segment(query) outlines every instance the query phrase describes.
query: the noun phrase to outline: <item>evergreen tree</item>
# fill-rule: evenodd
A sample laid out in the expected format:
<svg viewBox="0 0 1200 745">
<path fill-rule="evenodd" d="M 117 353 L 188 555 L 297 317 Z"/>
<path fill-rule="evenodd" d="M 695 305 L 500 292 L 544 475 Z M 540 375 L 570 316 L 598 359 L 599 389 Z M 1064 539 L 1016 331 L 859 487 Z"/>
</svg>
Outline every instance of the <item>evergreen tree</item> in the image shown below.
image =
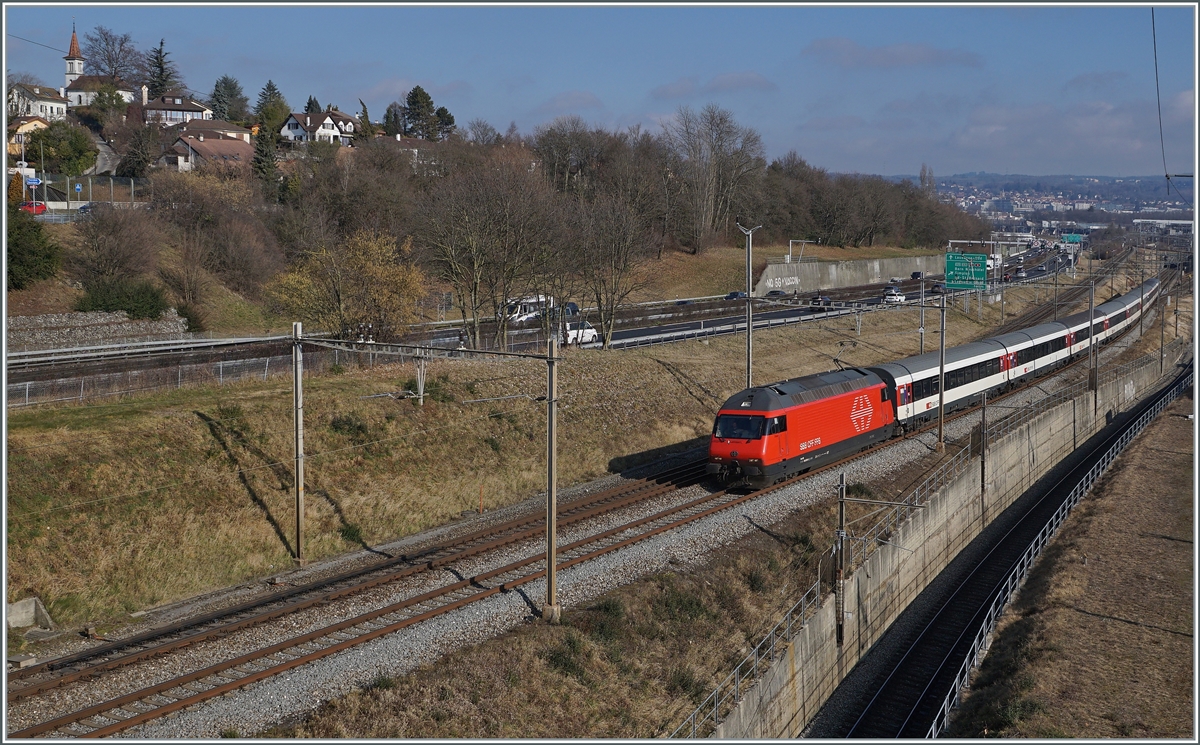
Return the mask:
<svg viewBox="0 0 1200 745">
<path fill-rule="evenodd" d="M 410 135 L 428 140 L 436 140 L 437 132 L 437 122 L 434 105 L 431 97 L 421 86 L 415 86 L 408 94 L 406 98 L 405 115 L 406 129 Z"/>
<path fill-rule="evenodd" d="M 28 213 L 20 211 L 15 203 L 9 203 L 8 210 L 6 249 L 7 265 L 7 290 L 22 290 L 34 281 L 54 276 L 61 264 L 61 249 L 47 237 L 41 223 Z"/>
<path fill-rule="evenodd" d="M 217 80 L 208 103 L 213 110 L 213 118 L 237 122 L 245 121 L 248 117 L 248 99 L 237 80 L 231 76 L 225 75 Z"/>
<path fill-rule="evenodd" d="M 315 97 L 310 95 L 305 107 L 304 112 L 310 114 L 322 113 L 322 108 L 319 102 Z"/>
<path fill-rule="evenodd" d="M 437 123 L 437 139 L 442 140 L 447 139 L 456 129 L 454 117 L 446 107 L 439 107 L 435 112 L 435 116 Z"/>
<path fill-rule="evenodd" d="M 405 123 L 405 110 L 402 104 L 398 102 L 392 102 L 387 108 L 382 122 L 385 133 L 390 137 L 407 134 Z"/>
<path fill-rule="evenodd" d="M 268 80 L 258 97 L 254 113 L 261 125 L 260 134 L 263 129 L 271 134 L 272 138 L 278 135 L 290 112 L 290 107 L 279 90 L 272 81 Z"/>
<path fill-rule="evenodd" d="M 146 57 L 146 82 L 149 98 L 155 98 L 162 95 L 166 92 L 183 86 L 184 84 L 175 63 L 169 60 L 169 54 L 165 50 L 165 39 L 161 39 L 159 46 L 151 50 Z"/>
<path fill-rule="evenodd" d="M 276 154 L 276 143 L 274 133 L 260 130 L 260 134 L 256 138 L 254 155 L 251 163 L 251 167 L 254 174 L 267 183 L 273 184 L 277 179 Z"/>
<path fill-rule="evenodd" d="M 160 140 L 162 131 L 160 127 L 152 123 L 135 131 L 131 140 L 129 149 L 121 159 L 115 170 L 115 176 L 138 178 L 144 177 L 148 169 L 161 154 Z"/>
<path fill-rule="evenodd" d="M 359 116 L 360 122 L 360 134 L 363 138 L 368 139 L 374 137 L 375 131 L 375 127 L 371 122 L 366 104 L 360 98 L 359 100 L 362 108 Z"/>
</svg>

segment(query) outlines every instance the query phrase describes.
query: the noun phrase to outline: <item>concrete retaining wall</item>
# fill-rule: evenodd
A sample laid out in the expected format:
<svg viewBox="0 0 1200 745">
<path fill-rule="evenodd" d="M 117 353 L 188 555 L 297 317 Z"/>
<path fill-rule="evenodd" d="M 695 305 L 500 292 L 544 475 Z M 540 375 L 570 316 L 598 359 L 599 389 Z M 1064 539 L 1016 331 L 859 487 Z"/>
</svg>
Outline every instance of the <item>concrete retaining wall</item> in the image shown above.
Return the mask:
<svg viewBox="0 0 1200 745">
<path fill-rule="evenodd" d="M 754 296 L 763 296 L 770 290 L 796 291 L 803 294 L 840 287 L 856 286 L 886 282 L 893 276 L 908 279 L 913 271 L 921 271 L 927 274 L 940 274 L 944 272 L 944 255 L 844 261 L 812 261 L 778 264 L 768 264 L 755 286 Z"/>
<path fill-rule="evenodd" d="M 889 541 L 894 545 L 882 545 L 846 582 L 846 616 L 843 647 L 836 646 L 836 606 L 829 597 L 778 660 L 716 729 L 715 737 L 733 739 L 797 737 L 848 673 L 906 607 L 982 529 L 1048 471 L 1159 381 L 1157 364 L 1151 364 L 1101 385 L 1096 400 L 1091 392 L 1069 399 L 989 442 L 984 464 L 977 455 L 969 460 L 964 470 L 930 499 L 925 510 L 917 510 Z M 1172 372 L 1174 360 L 1168 360 L 1167 373 Z"/>
</svg>

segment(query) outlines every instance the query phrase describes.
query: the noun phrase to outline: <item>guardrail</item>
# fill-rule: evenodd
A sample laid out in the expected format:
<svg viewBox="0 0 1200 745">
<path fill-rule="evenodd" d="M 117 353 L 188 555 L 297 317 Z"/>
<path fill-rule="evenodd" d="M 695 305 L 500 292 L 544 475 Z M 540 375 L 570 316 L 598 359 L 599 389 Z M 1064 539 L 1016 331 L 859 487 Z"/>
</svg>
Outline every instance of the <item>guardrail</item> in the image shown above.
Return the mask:
<svg viewBox="0 0 1200 745">
<path fill-rule="evenodd" d="M 998 587 L 998 594 L 989 608 L 963 663 L 955 677 L 951 689 L 943 701 L 926 737 L 935 738 L 945 732 L 949 725 L 950 713 L 958 703 L 961 690 L 968 684 L 971 672 L 982 660 L 986 654 L 1001 613 L 1022 586 L 1037 558 L 1057 533 L 1073 508 L 1141 431 L 1186 390 L 1191 386 L 1194 378 L 1194 371 L 1189 371 L 1186 376 L 1175 384 L 1172 389 L 1147 411 L 1146 410 L 1074 487 L 1068 497 L 1030 545 L 1014 567 Z"/>
<path fill-rule="evenodd" d="M 753 684 L 777 659 L 785 644 L 792 639 L 794 632 L 804 628 L 805 621 L 809 619 L 820 605 L 820 579 L 803 594 L 801 598 L 738 665 L 669 737 L 674 738 L 679 737 L 696 738 L 702 732 L 716 727 L 724 716 L 740 702 L 743 693 L 749 690 Z"/>
</svg>

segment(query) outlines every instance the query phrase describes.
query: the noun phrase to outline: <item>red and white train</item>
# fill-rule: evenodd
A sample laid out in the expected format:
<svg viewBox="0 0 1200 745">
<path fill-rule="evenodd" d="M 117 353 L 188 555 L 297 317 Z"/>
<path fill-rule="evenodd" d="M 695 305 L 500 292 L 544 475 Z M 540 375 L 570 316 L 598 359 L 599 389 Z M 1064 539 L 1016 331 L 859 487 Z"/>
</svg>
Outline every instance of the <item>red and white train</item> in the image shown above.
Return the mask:
<svg viewBox="0 0 1200 745">
<path fill-rule="evenodd" d="M 745 483 L 757 487 L 768 485 L 856 452 L 927 422 L 939 414 L 939 352 L 932 352 L 876 366 L 830 371 L 746 389 L 727 400 L 717 414 L 710 444 L 707 471 L 727 483 Z M 1102 344 L 1136 323 L 1144 308 L 1158 296 L 1159 280 L 1151 279 L 1131 291 L 1096 307 L 1090 320 L 1087 310 L 1056 321 L 945 350 L 945 405 L 948 413 L 978 403 L 985 393 L 999 393 L 1054 370 L 1087 353 L 1090 343 Z"/>
</svg>

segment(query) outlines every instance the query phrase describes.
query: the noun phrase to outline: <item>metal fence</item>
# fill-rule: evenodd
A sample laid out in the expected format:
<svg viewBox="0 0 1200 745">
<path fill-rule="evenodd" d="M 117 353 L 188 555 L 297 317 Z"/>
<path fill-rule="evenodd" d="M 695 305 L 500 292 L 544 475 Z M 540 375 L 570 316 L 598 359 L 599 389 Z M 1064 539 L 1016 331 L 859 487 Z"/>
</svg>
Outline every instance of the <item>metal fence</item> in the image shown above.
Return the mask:
<svg viewBox="0 0 1200 745">
<path fill-rule="evenodd" d="M 961 691 L 969 683 L 970 673 L 985 657 L 1001 613 L 1022 586 L 1037 559 L 1062 526 L 1070 512 L 1116 459 L 1140 433 L 1150 423 L 1177 398 L 1192 386 L 1194 373 L 1190 372 L 1149 410 L 1142 414 L 1136 421 L 1075 486 L 1068 497 L 1031 543 L 1017 564 L 999 585 L 997 594 L 976 634 L 971 648 L 957 674 L 950 690 L 943 701 L 926 737 L 935 738 L 944 733 L 949 725 L 950 713 L 958 703 Z"/>
<path fill-rule="evenodd" d="M 731 711 L 762 674 L 767 671 L 792 639 L 794 633 L 804 628 L 804 624 L 820 607 L 820 579 L 805 592 L 801 598 L 738 665 L 669 737 L 693 738 L 707 735 L 720 723 L 721 719 Z"/>
<path fill-rule="evenodd" d="M 86 403 L 100 399 L 175 389 L 196 385 L 223 385 L 251 380 L 264 381 L 271 377 L 292 374 L 292 359 L 290 354 L 245 359 L 176 365 L 166 367 L 97 374 L 85 377 L 11 383 L 6 386 L 6 402 L 9 409 L 52 403 Z M 393 355 L 370 350 L 350 351 L 343 349 L 313 349 L 311 345 L 305 352 L 304 369 L 306 376 L 328 372 L 335 365 L 346 367 L 372 367 L 378 364 L 391 364 L 404 360 Z"/>
</svg>

